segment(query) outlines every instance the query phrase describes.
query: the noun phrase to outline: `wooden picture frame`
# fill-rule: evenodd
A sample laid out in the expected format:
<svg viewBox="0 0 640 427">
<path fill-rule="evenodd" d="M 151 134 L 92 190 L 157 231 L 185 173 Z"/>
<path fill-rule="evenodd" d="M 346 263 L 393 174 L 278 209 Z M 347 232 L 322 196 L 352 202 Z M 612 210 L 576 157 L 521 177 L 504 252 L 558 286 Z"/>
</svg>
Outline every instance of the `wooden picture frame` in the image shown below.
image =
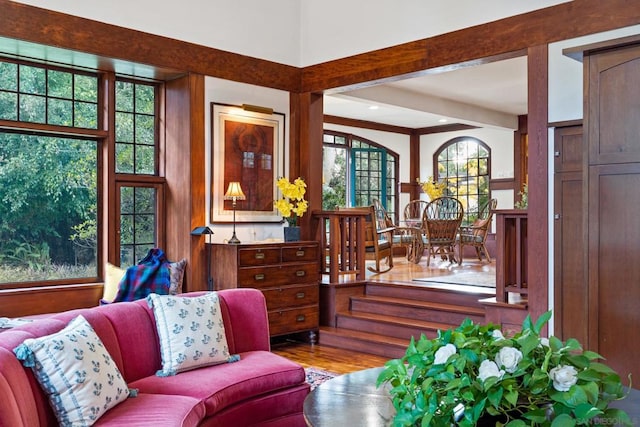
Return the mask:
<svg viewBox="0 0 640 427">
<path fill-rule="evenodd" d="M 278 178 L 284 176 L 285 130 L 285 115 L 281 113 L 261 112 L 246 110 L 239 106 L 211 103 L 211 195 L 210 217 L 212 223 L 233 223 L 233 212 L 232 201 L 223 199 L 229 182 L 236 181 L 240 183 L 246 199 L 236 201 L 236 222 L 265 223 L 283 222 L 283 218 L 274 206 L 274 202 L 279 196 L 276 184 Z"/>
</svg>

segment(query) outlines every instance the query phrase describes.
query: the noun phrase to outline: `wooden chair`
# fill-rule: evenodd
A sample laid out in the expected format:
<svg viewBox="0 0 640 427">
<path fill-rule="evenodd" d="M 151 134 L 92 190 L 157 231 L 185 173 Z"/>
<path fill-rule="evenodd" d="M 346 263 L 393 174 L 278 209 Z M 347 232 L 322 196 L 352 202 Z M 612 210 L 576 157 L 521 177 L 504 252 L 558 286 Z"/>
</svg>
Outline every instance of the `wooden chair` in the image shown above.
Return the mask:
<svg viewBox="0 0 640 427">
<path fill-rule="evenodd" d="M 454 249 L 459 228 L 463 217 L 464 211 L 462 203 L 458 199 L 451 197 L 439 197 L 428 203 L 423 213 L 423 219 L 424 233 L 423 240 L 425 248 L 428 252 L 427 266 L 429 266 L 431 257 L 438 255 L 445 259 L 455 263 L 455 256 Z"/>
<path fill-rule="evenodd" d="M 459 235 L 457 239 L 458 245 L 458 263 L 462 265 L 464 246 L 471 246 L 475 248 L 479 260 L 482 261 L 483 253 L 489 263 L 493 262 L 486 246 L 486 239 L 490 229 L 493 215 L 497 205 L 497 199 L 491 199 L 480 210 L 478 218 L 469 226 L 460 227 Z"/>
<path fill-rule="evenodd" d="M 378 199 L 373 199 L 373 205 L 379 216 L 381 212 L 385 219 L 384 224 L 385 222 L 386 227 L 393 227 L 394 229 L 392 238 L 393 246 L 401 246 L 405 248 L 407 260 L 414 263 L 419 263 L 424 250 L 422 242 L 422 229 L 420 225 L 415 226 L 396 226 L 391 219 L 382 204 Z M 421 219 L 421 212 L 420 214 L 420 221 Z"/>
<path fill-rule="evenodd" d="M 366 211 L 367 215 L 365 222 L 365 239 L 364 243 L 367 259 L 375 259 L 375 268 L 368 265 L 367 269 L 376 273 L 383 273 L 389 271 L 393 266 L 393 233 L 396 227 L 387 223 L 388 216 L 384 210 L 376 209 L 374 205 L 364 207 L 344 208 L 337 208 L 341 211 L 347 210 Z M 387 269 L 381 269 L 381 262 L 386 258 Z"/>
<path fill-rule="evenodd" d="M 411 227 L 418 227 L 422 228 L 423 213 L 425 209 L 429 202 L 428 201 L 416 199 L 409 202 L 405 207 L 403 212 L 405 225 Z"/>
</svg>

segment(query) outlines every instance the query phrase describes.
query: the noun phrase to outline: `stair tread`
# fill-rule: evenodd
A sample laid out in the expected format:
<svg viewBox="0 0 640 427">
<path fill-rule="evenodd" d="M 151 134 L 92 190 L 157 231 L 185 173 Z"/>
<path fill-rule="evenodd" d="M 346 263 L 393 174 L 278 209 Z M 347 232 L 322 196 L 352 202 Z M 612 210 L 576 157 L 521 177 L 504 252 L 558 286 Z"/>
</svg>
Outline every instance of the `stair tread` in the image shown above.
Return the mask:
<svg viewBox="0 0 640 427">
<path fill-rule="evenodd" d="M 435 302 L 420 300 L 415 300 L 403 298 L 390 297 L 371 295 L 365 295 L 363 296 L 351 296 L 351 300 L 365 301 L 378 302 L 388 304 L 401 305 L 405 305 L 420 308 L 440 310 L 473 315 L 484 316 L 485 312 L 484 307 L 475 307 Z"/>
<path fill-rule="evenodd" d="M 409 340 L 400 338 L 355 330 L 341 328 L 337 328 L 325 326 L 321 326 L 319 329 L 321 336 L 323 333 L 327 334 L 338 335 L 344 337 L 348 337 L 362 340 L 378 342 L 384 342 L 385 344 L 397 346 L 405 348 L 409 345 Z"/>
<path fill-rule="evenodd" d="M 441 330 L 445 330 L 457 327 L 459 325 L 455 325 L 437 322 L 426 321 L 402 317 L 372 313 L 348 311 L 349 312 L 340 312 L 335 315 L 340 316 L 387 323 L 398 324 L 405 326 L 415 327 L 424 329 Z"/>
</svg>

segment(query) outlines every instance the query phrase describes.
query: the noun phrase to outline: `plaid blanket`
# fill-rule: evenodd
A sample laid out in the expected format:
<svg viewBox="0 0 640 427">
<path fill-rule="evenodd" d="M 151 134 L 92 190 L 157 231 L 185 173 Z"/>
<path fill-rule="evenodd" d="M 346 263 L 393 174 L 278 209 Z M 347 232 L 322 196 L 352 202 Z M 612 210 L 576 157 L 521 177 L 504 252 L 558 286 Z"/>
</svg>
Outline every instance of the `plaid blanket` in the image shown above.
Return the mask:
<svg viewBox="0 0 640 427">
<path fill-rule="evenodd" d="M 169 294 L 170 284 L 170 279 L 169 262 L 161 249 L 157 248 L 152 248 L 147 254 L 138 264 L 127 268 L 125 275 L 119 285 L 119 289 L 113 302 L 130 301 L 144 298 L 152 293 L 163 295 Z"/>
</svg>

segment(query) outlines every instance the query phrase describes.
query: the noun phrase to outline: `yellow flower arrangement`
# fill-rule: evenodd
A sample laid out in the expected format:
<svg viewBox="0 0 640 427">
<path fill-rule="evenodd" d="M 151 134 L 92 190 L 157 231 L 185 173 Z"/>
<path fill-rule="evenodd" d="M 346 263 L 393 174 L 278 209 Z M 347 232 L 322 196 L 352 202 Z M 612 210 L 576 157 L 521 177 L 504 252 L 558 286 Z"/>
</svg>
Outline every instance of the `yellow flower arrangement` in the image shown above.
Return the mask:
<svg viewBox="0 0 640 427">
<path fill-rule="evenodd" d="M 425 182 L 421 182 L 419 178 L 417 181 L 423 190 L 428 196 L 430 200 L 434 200 L 435 198 L 442 197 L 447 187 L 446 182 L 435 182 L 432 176 L 429 176 Z"/>
<path fill-rule="evenodd" d="M 297 178 L 292 183 L 286 178 L 282 177 L 277 181 L 276 185 L 281 192 L 283 197 L 275 202 L 275 206 L 282 216 L 286 219 L 290 226 L 296 226 L 298 217 L 302 217 L 308 208 L 308 203 L 304 198 L 307 186 L 305 182 L 302 178 Z"/>
</svg>

